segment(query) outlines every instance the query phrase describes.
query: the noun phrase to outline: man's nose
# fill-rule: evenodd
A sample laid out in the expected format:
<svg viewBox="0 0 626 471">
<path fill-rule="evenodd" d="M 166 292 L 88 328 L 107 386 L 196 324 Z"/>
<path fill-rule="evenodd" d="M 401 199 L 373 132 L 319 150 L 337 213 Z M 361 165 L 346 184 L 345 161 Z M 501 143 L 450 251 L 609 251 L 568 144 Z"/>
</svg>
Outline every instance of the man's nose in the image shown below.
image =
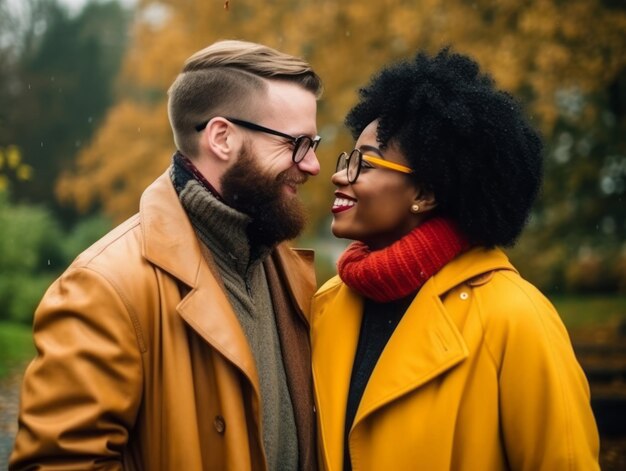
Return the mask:
<svg viewBox="0 0 626 471">
<path fill-rule="evenodd" d="M 300 170 L 314 176 L 320 173 L 320 164 L 315 152 L 311 147 L 305 156 L 297 165 Z"/>
</svg>

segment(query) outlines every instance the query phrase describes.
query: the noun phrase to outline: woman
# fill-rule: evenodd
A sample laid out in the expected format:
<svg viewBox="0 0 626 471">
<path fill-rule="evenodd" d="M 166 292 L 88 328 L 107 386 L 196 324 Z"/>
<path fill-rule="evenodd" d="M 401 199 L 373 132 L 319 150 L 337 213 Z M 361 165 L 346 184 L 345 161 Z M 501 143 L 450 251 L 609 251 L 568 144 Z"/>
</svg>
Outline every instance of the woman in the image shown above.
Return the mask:
<svg viewBox="0 0 626 471">
<path fill-rule="evenodd" d="M 361 101 L 349 112 L 346 123 L 357 140 L 354 151 L 340 155 L 332 181 L 336 187 L 332 228 L 334 236 L 355 240 L 339 258 L 338 276 L 328 281 L 313 298 L 311 330 L 321 464 L 328 470 L 598 470 L 598 434 L 590 407 L 588 383 L 575 357 L 566 331 L 551 303 L 520 275 L 497 246 L 512 246 L 523 228 L 541 183 L 541 139 L 523 116 L 518 104 L 507 94 L 496 89 L 490 76 L 482 74 L 470 58 L 444 50 L 434 57 L 419 53 L 414 60 L 384 68 L 361 93 Z"/>
</svg>

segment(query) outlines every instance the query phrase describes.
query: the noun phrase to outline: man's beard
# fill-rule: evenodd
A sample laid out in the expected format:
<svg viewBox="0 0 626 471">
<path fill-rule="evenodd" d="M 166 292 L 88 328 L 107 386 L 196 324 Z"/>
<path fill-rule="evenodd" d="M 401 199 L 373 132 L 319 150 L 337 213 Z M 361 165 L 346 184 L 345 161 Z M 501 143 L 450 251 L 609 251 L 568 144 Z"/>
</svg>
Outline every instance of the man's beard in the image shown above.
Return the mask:
<svg viewBox="0 0 626 471">
<path fill-rule="evenodd" d="M 289 197 L 284 194 L 284 185 L 286 181 L 301 183 L 305 181 L 307 177 L 298 172 L 297 167 L 292 167 L 276 176 L 265 173 L 252 153 L 248 145 L 244 145 L 236 161 L 225 173 L 221 178 L 222 196 L 227 205 L 253 218 L 247 230 L 250 243 L 256 246 L 262 245 L 271 247 L 280 242 L 294 238 L 302 232 L 306 222 L 306 217 L 304 207 L 297 197 Z"/>
</svg>

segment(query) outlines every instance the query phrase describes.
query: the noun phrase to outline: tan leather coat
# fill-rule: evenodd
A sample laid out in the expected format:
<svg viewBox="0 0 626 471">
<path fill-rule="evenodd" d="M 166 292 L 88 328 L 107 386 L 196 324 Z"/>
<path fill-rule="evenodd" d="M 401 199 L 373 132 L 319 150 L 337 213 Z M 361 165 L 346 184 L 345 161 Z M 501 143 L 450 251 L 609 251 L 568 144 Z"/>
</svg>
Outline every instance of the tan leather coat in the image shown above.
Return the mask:
<svg viewBox="0 0 626 471">
<path fill-rule="evenodd" d="M 166 173 L 154 182 L 142 195 L 140 212 L 84 252 L 48 290 L 35 314 L 34 333 L 38 354 L 26 371 L 21 398 L 20 425 L 9 469 L 105 469 L 186 470 L 261 470 L 266 469 L 262 440 L 258 374 L 248 343 L 220 283 L 203 257 L 199 243 Z M 273 301 L 284 308 L 276 316 L 298 431 L 301 469 L 315 468 L 313 401 L 310 380 L 307 311 L 315 286 L 311 252 L 298 253 L 282 245 L 271 256 L 266 269 Z"/>
</svg>

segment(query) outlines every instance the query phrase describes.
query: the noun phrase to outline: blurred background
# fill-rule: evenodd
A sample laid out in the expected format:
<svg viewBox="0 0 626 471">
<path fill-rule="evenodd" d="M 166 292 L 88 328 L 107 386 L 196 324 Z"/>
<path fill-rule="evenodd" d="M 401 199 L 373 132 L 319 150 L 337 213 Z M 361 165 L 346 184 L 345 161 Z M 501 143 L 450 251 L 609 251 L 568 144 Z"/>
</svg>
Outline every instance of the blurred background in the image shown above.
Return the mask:
<svg viewBox="0 0 626 471">
<path fill-rule="evenodd" d="M 297 244 L 315 248 L 319 283 L 334 275 L 334 262 L 347 243 L 333 239 L 329 229 L 333 189 L 330 180 L 338 153 L 354 145 L 341 122 L 371 74 L 386 63 L 411 56 L 420 48 L 433 53 L 445 46 L 474 57 L 499 85 L 519 98 L 545 139 L 545 184 L 528 227 L 515 249 L 507 251 L 519 270 L 554 302 L 571 334 L 575 349 L 591 384 L 593 404 L 602 436 L 603 470 L 626 469 L 626 53 L 626 3 L 622 0 L 309 0 L 0 0 L 0 466 L 4 465 L 13 441 L 19 382 L 25 364 L 34 353 L 30 327 L 34 310 L 47 286 L 77 254 L 119 222 L 136 212 L 141 191 L 168 166 L 174 149 L 166 111 L 166 91 L 189 55 L 218 39 L 234 38 L 260 42 L 308 59 L 325 82 L 325 93 L 319 104 L 318 129 L 323 140 L 318 152 L 323 172 L 300 190 L 310 212 L 310 225 Z"/>
</svg>

